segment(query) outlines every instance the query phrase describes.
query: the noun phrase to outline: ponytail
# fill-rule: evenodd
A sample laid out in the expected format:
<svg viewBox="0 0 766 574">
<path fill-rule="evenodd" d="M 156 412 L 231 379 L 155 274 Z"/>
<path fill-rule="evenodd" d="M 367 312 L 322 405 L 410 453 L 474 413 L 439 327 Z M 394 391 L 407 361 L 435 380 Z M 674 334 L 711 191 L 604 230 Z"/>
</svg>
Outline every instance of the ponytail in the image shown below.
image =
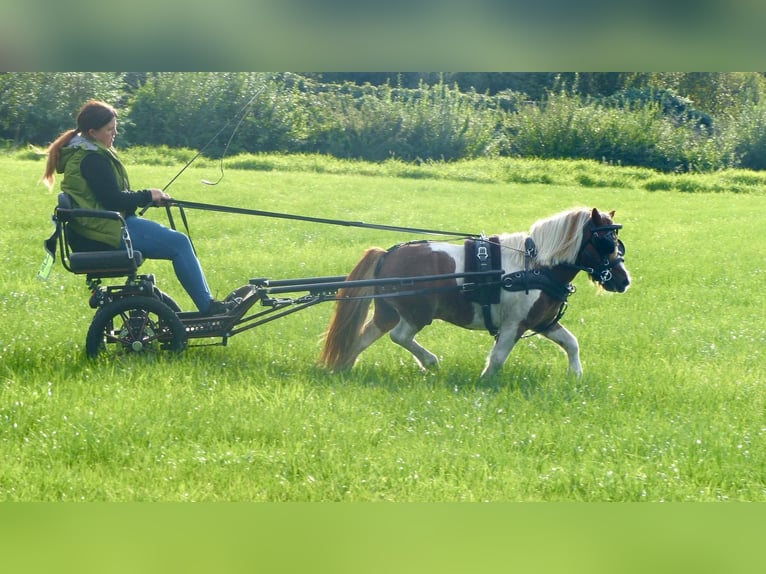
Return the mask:
<svg viewBox="0 0 766 574">
<path fill-rule="evenodd" d="M 45 185 L 52 190 L 56 170 L 61 154 L 62 148 L 67 145 L 72 138 L 78 133 L 78 129 L 73 129 L 62 133 L 49 147 L 46 168 L 42 180 Z"/>
</svg>

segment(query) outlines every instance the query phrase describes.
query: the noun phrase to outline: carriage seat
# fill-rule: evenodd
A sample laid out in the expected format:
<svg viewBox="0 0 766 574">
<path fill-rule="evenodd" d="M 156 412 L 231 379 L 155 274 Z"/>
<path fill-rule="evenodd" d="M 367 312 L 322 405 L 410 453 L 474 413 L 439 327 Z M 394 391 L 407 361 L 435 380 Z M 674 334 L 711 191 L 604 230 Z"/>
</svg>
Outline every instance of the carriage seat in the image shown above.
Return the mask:
<svg viewBox="0 0 766 574">
<path fill-rule="evenodd" d="M 60 229 L 60 242 L 62 263 L 70 272 L 96 278 L 120 277 L 134 275 L 143 262 L 142 253 L 133 249 L 125 220 L 119 212 L 76 208 L 71 197 L 65 193 L 59 193 L 58 204 L 55 213 L 55 219 Z M 83 237 L 69 226 L 75 217 L 91 217 L 111 219 L 119 221 L 121 225 L 123 242 L 127 248 L 114 248 L 106 244 Z"/>
<path fill-rule="evenodd" d="M 135 273 L 142 262 L 141 252 L 133 252 L 134 257 L 129 257 L 127 251 L 120 250 L 92 252 L 74 252 L 69 254 L 69 261 L 70 271 L 76 274 L 85 274 L 90 276 L 103 278 L 127 276 Z"/>
</svg>

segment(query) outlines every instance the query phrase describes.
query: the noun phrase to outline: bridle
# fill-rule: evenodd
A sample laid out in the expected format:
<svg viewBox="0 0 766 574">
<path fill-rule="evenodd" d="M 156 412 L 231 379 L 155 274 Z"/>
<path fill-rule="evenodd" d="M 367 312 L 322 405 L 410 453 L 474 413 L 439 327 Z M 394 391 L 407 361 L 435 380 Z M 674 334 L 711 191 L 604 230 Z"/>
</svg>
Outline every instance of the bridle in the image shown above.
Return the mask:
<svg viewBox="0 0 766 574">
<path fill-rule="evenodd" d="M 595 225 L 589 221 L 576 261 L 579 269 L 587 272 L 595 282 L 603 284 L 609 282 L 613 276 L 611 269 L 624 262 L 625 248 L 623 243 L 618 237 L 618 232 L 623 226 L 619 224 Z M 615 246 L 619 255 L 611 260 L 610 255 L 614 254 Z"/>
</svg>

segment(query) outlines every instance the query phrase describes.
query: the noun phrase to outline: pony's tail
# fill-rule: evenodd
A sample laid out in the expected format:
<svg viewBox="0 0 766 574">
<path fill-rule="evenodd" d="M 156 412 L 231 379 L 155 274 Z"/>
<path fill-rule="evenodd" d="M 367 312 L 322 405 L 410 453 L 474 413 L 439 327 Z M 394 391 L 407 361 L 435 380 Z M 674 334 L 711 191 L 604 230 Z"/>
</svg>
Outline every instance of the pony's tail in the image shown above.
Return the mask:
<svg viewBox="0 0 766 574">
<path fill-rule="evenodd" d="M 324 347 L 319 358 L 319 363 L 334 371 L 346 369 L 351 367 L 356 357 L 355 344 L 360 334 L 371 303 L 370 297 L 374 292 L 375 286 L 343 288 L 339 290 L 335 311 L 325 335 Z M 387 252 L 379 248 L 370 248 L 347 277 L 346 281 L 373 279 L 378 262 Z"/>
</svg>

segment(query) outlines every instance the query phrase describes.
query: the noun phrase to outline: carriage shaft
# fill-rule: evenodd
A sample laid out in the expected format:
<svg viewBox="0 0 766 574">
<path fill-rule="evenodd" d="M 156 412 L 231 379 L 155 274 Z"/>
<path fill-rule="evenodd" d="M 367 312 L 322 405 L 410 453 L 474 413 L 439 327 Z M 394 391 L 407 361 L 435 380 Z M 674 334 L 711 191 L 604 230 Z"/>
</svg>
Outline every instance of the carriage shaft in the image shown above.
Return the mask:
<svg viewBox="0 0 766 574">
<path fill-rule="evenodd" d="M 504 272 L 500 269 L 491 271 L 469 272 L 418 276 L 382 278 L 360 280 L 338 281 L 338 277 L 314 278 L 299 280 L 267 281 L 265 291 L 271 294 L 296 292 L 300 291 L 319 292 L 333 291 L 346 288 L 393 285 L 407 286 L 416 283 L 442 281 L 457 279 L 468 279 L 492 276 L 501 276 Z M 261 280 L 251 280 L 252 283 Z"/>
</svg>

